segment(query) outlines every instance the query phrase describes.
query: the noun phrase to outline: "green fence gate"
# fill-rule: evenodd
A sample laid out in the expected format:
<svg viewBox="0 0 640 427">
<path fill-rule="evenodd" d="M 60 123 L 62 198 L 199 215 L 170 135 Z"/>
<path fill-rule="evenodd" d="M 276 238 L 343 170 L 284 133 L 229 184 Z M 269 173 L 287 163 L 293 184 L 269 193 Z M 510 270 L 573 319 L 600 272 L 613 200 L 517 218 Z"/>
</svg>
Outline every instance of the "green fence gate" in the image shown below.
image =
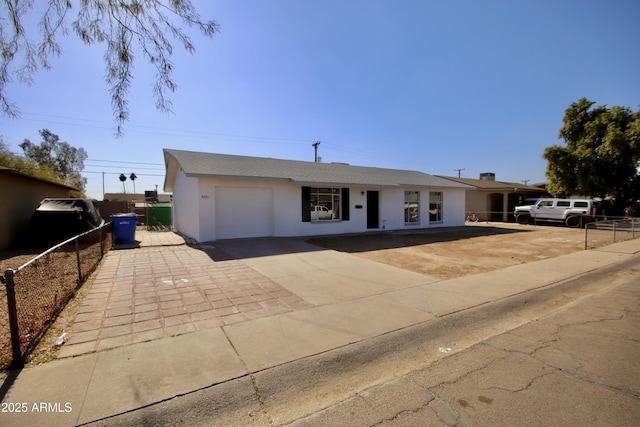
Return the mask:
<svg viewBox="0 0 640 427">
<path fill-rule="evenodd" d="M 147 226 L 149 230 L 162 230 L 171 229 L 172 225 L 171 210 L 171 202 L 157 202 L 155 203 L 148 203 L 147 208 Z"/>
</svg>

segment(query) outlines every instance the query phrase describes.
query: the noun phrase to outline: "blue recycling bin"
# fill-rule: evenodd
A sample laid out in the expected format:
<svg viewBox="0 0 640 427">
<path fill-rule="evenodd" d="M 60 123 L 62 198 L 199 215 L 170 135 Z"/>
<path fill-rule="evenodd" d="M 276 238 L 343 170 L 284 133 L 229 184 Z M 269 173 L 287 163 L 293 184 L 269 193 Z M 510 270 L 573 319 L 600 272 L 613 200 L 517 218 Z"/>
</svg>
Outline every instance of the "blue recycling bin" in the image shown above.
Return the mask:
<svg viewBox="0 0 640 427">
<path fill-rule="evenodd" d="M 113 224 L 115 244 L 129 244 L 135 242 L 135 233 L 137 221 L 137 214 L 118 214 L 110 216 Z"/>
</svg>

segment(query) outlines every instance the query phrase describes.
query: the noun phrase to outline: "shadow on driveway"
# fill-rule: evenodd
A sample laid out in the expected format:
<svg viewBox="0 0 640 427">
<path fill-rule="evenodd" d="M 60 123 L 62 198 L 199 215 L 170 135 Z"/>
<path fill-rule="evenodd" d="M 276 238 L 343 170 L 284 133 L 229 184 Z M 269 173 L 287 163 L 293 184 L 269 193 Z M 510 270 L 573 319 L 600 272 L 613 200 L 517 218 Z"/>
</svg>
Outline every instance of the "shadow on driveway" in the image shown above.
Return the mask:
<svg viewBox="0 0 640 427">
<path fill-rule="evenodd" d="M 220 240 L 192 246 L 205 252 L 215 261 L 237 260 L 278 255 L 295 254 L 322 251 L 328 249 L 349 253 L 353 253 L 416 246 L 432 243 L 453 241 L 485 236 L 519 233 L 526 233 L 532 231 L 524 228 L 518 229 L 488 226 L 465 226 L 461 227 L 450 227 L 381 232 L 308 237 L 274 237 Z"/>
<path fill-rule="evenodd" d="M 214 242 L 195 245 L 193 247 L 204 251 L 214 261 L 242 260 L 243 259 L 264 257 L 278 255 L 294 254 L 311 252 L 324 251 L 326 248 L 307 243 L 304 238 L 288 237 L 269 237 L 265 238 L 255 238 L 239 239 L 219 240 Z"/>
<path fill-rule="evenodd" d="M 308 239 L 308 243 L 330 249 L 350 253 L 364 252 L 388 249 L 394 249 L 428 244 L 461 240 L 484 236 L 499 235 L 530 232 L 530 230 L 504 228 L 487 226 L 487 227 L 466 226 L 462 227 L 448 227 L 436 229 L 420 229 L 408 231 L 393 231 L 381 233 L 319 237 Z"/>
</svg>

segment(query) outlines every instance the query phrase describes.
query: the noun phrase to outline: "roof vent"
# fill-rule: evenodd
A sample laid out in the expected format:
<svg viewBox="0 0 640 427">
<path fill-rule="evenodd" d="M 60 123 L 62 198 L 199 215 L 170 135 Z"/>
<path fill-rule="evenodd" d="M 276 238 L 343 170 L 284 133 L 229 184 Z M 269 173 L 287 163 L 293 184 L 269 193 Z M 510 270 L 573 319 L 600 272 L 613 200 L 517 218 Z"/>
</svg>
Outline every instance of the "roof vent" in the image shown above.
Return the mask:
<svg viewBox="0 0 640 427">
<path fill-rule="evenodd" d="M 493 181 L 495 181 L 495 173 L 489 172 L 485 172 L 487 173 L 480 173 L 480 180 Z"/>
</svg>

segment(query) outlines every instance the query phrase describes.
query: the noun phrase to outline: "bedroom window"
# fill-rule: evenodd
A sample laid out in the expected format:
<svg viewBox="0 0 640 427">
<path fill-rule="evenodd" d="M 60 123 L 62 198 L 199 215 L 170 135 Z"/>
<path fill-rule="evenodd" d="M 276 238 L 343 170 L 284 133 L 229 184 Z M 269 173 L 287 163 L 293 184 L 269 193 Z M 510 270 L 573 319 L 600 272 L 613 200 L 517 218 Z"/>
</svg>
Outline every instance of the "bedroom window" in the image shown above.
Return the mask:
<svg viewBox="0 0 640 427">
<path fill-rule="evenodd" d="M 420 193 L 417 191 L 404 191 L 404 220 L 405 224 L 419 223 L 420 219 L 419 212 L 420 212 L 419 205 L 419 199 Z"/>
<path fill-rule="evenodd" d="M 443 192 L 430 192 L 429 199 L 429 222 L 442 222 L 442 212 Z"/>
</svg>

